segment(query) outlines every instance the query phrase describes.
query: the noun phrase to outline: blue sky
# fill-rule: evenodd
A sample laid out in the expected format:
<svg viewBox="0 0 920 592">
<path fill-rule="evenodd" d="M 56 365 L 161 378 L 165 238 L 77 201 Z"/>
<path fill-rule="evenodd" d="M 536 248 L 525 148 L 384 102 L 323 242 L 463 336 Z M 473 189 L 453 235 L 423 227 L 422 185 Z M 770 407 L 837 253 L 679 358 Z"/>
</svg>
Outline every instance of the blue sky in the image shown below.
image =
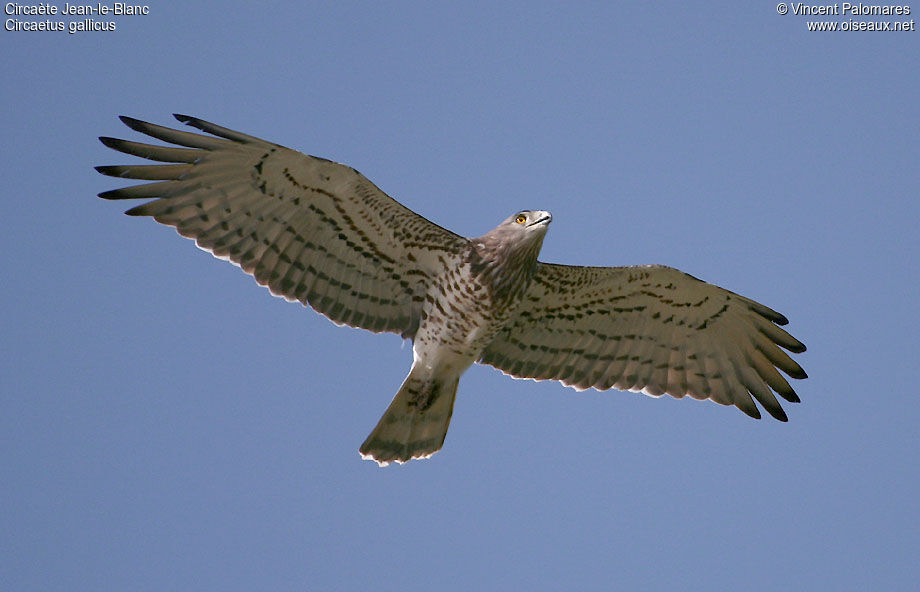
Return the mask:
<svg viewBox="0 0 920 592">
<path fill-rule="evenodd" d="M 775 2 L 737 3 L 471 3 L 341 1 L 284 5 L 243 3 L 151 4 L 148 16 L 117 17 L 113 33 L 0 32 L 4 203 L 0 378 L 0 581 L 6 590 L 709 589 L 911 589 L 918 574 L 917 392 L 920 135 L 918 33 L 808 33 L 805 16 L 778 15 Z M 613 391 L 576 393 L 557 384 L 510 380 L 491 368 L 475 366 L 464 375 L 445 449 L 427 461 L 379 469 L 356 454 L 409 369 L 412 349 L 397 338 L 337 327 L 308 309 L 273 298 L 245 275 L 149 220 L 122 216 L 123 206 L 94 197 L 121 184 L 94 172 L 92 166 L 130 161 L 97 143 L 100 135 L 140 139 L 117 120 L 119 113 L 173 126 L 171 112 L 185 113 L 354 166 L 402 203 L 462 235 L 478 236 L 518 209 L 549 209 L 555 215 L 541 259 L 569 264 L 667 264 L 763 302 L 790 317 L 789 329 L 810 348 L 797 358 L 811 377 L 795 384 L 803 403 L 786 406 L 790 423 L 751 420 L 732 407 Z"/>
</svg>

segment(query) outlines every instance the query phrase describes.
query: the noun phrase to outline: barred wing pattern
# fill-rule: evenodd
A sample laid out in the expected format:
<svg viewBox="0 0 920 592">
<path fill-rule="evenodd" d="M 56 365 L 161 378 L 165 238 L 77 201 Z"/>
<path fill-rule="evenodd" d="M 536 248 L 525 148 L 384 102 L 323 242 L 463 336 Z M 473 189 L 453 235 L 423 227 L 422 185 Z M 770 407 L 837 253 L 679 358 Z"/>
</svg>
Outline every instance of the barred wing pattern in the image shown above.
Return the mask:
<svg viewBox="0 0 920 592">
<path fill-rule="evenodd" d="M 804 370 L 783 351 L 802 352 L 806 347 L 778 326 L 788 323 L 785 317 L 772 309 L 669 267 L 653 266 L 608 268 L 568 266 L 540 263 L 533 282 L 515 318 L 485 351 L 480 361 L 517 378 L 560 381 L 579 390 L 590 388 L 640 391 L 653 396 L 707 398 L 724 405 L 735 405 L 751 417 L 761 418 L 752 396 L 776 419 L 788 420 L 773 391 L 792 403 L 800 400 L 777 368 L 794 378 L 806 378 Z"/>
<path fill-rule="evenodd" d="M 338 324 L 412 337 L 417 329 L 425 294 L 425 279 L 443 270 L 469 241 L 429 221 L 396 202 L 353 168 L 308 155 L 188 116 L 176 115 L 177 119 L 213 136 L 180 131 L 125 117 L 120 118 L 129 128 L 176 146 L 153 145 L 102 137 L 102 143 L 120 152 L 170 164 L 96 167 L 101 174 L 156 182 L 100 193 L 106 199 L 157 198 L 125 212 L 130 215 L 152 216 L 161 223 L 175 227 L 181 235 L 195 239 L 199 247 L 238 265 L 274 294 L 309 305 Z"/>
</svg>

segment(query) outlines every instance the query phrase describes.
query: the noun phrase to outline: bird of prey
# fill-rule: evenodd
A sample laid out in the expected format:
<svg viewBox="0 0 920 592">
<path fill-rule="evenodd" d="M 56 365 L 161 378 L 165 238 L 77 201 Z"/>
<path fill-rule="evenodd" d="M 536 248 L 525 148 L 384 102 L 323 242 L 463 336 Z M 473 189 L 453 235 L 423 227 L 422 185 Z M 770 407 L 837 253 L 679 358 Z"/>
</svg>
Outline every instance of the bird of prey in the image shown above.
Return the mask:
<svg viewBox="0 0 920 592">
<path fill-rule="evenodd" d="M 751 417 L 761 418 L 755 399 L 774 419 L 788 420 L 773 392 L 792 403 L 800 400 L 780 371 L 793 378 L 806 378 L 805 372 L 784 350 L 801 353 L 806 347 L 779 326 L 788 323 L 784 315 L 754 301 L 665 266 L 588 267 L 543 263 L 537 258 L 552 217 L 548 211 L 522 210 L 479 238 L 464 238 L 433 223 L 396 202 L 353 168 L 299 152 L 189 116 L 175 115 L 176 119 L 210 135 L 181 131 L 122 116 L 127 127 L 171 145 L 147 144 L 101 136 L 101 143 L 122 153 L 168 164 L 96 167 L 101 174 L 150 182 L 98 194 L 104 199 L 152 199 L 125 212 L 133 216 L 149 216 L 197 242 L 199 247 L 235 264 L 276 295 L 308 305 L 337 324 L 396 334 L 413 341 L 413 361 L 409 373 L 374 430 L 359 449 L 363 457 L 385 464 L 429 457 L 441 449 L 446 435 L 461 374 L 475 362 L 490 365 L 513 377 L 557 381 L 580 390 L 617 388 L 657 396 L 692 397 L 735 406 Z"/>
</svg>

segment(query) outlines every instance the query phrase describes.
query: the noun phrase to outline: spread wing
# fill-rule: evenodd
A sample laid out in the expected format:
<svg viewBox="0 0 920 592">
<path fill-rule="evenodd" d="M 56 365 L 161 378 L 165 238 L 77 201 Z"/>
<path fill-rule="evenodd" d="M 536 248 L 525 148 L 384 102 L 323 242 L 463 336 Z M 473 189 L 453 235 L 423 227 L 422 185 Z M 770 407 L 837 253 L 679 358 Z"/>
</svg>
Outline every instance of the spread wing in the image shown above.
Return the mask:
<svg viewBox="0 0 920 592">
<path fill-rule="evenodd" d="M 577 389 L 614 387 L 658 396 L 665 394 L 712 400 L 725 405 L 734 405 L 752 417 L 761 418 L 752 396 L 775 418 L 784 421 L 788 418 L 771 391 L 793 403 L 800 399 L 777 369 L 796 379 L 807 375 L 781 348 L 794 352 L 804 352 L 805 346 L 778 326 L 788 323 L 784 316 L 756 302 L 667 267 L 659 266 L 607 268 L 566 266 L 540 263 L 533 282 L 515 319 L 484 352 L 480 361 L 515 377 L 558 380 Z"/>
<path fill-rule="evenodd" d="M 161 223 L 175 227 L 181 235 L 195 239 L 199 247 L 238 265 L 274 294 L 309 305 L 337 323 L 380 332 L 395 332 L 411 338 L 417 329 L 427 278 L 445 266 L 469 241 L 426 220 L 389 197 L 356 170 L 186 116 L 176 115 L 177 119 L 213 136 L 175 130 L 122 116 L 127 127 L 175 146 L 152 145 L 104 137 L 102 143 L 120 152 L 168 164 L 96 167 L 104 175 L 155 181 L 99 194 L 106 199 L 156 198 L 125 213 L 152 217 Z"/>
</svg>

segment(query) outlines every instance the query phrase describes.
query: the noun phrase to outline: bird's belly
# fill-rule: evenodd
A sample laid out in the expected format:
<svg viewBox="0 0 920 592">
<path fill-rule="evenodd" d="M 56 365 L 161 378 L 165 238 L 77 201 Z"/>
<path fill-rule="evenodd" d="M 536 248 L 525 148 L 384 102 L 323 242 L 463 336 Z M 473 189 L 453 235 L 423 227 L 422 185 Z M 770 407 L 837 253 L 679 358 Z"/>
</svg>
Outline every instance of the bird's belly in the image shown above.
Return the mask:
<svg viewBox="0 0 920 592">
<path fill-rule="evenodd" d="M 487 319 L 473 319 L 466 317 L 461 320 L 432 315 L 423 320 L 415 337 L 413 349 L 416 361 L 432 369 L 441 369 L 462 372 L 480 357 L 482 352 L 497 332 L 498 327 L 490 327 Z"/>
<path fill-rule="evenodd" d="M 429 300 L 418 330 L 415 336 L 413 349 L 416 361 L 434 369 L 441 369 L 462 372 L 480 358 L 483 351 L 493 339 L 502 326 L 504 319 L 496 318 L 480 294 L 471 294 L 468 298 L 447 297 L 433 298 Z"/>
</svg>

